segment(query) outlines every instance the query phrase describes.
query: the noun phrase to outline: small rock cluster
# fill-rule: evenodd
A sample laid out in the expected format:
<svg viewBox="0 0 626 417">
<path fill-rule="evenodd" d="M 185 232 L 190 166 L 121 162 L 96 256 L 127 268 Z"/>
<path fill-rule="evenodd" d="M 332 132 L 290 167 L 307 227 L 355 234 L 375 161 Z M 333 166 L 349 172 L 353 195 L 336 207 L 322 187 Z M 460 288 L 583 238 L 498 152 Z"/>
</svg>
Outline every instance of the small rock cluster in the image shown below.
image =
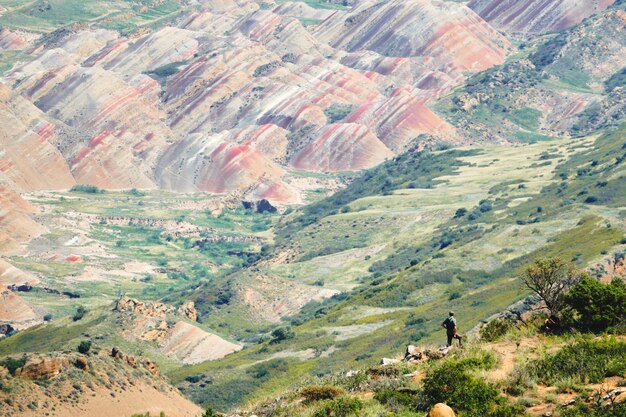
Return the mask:
<svg viewBox="0 0 626 417">
<path fill-rule="evenodd" d="M 155 376 L 159 376 L 160 372 L 156 363 L 151 360 L 147 358 L 138 358 L 132 355 L 125 354 L 117 348 L 113 347 L 111 351 L 111 356 L 116 359 L 124 362 L 130 366 L 136 368 L 141 365 L 149 372 Z"/>
<path fill-rule="evenodd" d="M 197 312 L 194 303 L 190 301 L 182 305 L 177 309 L 172 306 L 157 302 L 144 302 L 124 296 L 118 300 L 118 301 L 114 310 L 120 312 L 129 312 L 139 314 L 148 317 L 156 317 L 165 318 L 168 313 L 178 312 L 193 321 L 197 321 Z"/>
<path fill-rule="evenodd" d="M 425 349 L 423 350 L 416 346 L 412 345 L 408 345 L 405 351 L 404 358 L 402 359 L 382 358 L 380 364 L 384 366 L 392 365 L 397 363 L 406 362 L 415 364 L 425 359 L 437 360 L 446 356 L 452 349 L 452 347 L 443 347 L 435 350 L 429 349 Z"/>
</svg>

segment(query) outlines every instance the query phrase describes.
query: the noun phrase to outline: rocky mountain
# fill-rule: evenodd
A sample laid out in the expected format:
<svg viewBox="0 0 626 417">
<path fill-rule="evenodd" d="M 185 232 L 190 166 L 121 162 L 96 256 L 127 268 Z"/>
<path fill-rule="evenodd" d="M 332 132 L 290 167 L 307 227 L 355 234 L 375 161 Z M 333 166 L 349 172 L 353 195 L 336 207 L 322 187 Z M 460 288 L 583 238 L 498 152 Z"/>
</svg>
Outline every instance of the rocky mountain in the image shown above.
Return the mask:
<svg viewBox="0 0 626 417">
<path fill-rule="evenodd" d="M 54 169 L 64 161 L 73 178 L 61 178 L 48 189 L 77 182 L 108 188 L 163 188 L 180 192 L 203 191 L 218 193 L 240 192 L 252 198 L 266 198 L 278 202 L 302 202 L 302 188 L 290 178 L 290 170 L 331 172 L 369 168 L 417 143 L 424 134 L 449 142 L 463 143 L 452 127 L 425 106 L 426 101 L 463 81 L 466 71 L 475 72 L 500 63 L 512 48 L 511 44 L 470 9 L 460 4 L 429 1 L 400 1 L 382 6 L 366 2 L 352 9 L 324 13 L 297 3 L 262 6 L 253 1 L 215 5 L 209 1 L 183 14 L 167 26 L 131 36 L 85 24 L 63 28 L 41 37 L 5 75 L 6 95 L 23 99 L 45 115 L 47 125 L 27 126 L 50 135 L 45 139 L 61 154 L 45 162 Z M 378 31 L 382 18 L 399 22 L 393 32 Z M 19 46 L 5 29 L 6 49 Z M 303 26 L 305 19 L 324 19 L 319 25 Z M 400 49 L 385 40 L 395 38 Z"/>
</svg>

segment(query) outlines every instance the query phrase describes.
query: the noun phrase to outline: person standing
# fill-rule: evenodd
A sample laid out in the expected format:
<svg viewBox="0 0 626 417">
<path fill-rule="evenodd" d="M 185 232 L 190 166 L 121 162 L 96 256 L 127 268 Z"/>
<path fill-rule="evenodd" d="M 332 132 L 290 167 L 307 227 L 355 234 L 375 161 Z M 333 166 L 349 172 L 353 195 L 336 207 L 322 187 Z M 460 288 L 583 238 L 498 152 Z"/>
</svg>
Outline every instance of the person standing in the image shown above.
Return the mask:
<svg viewBox="0 0 626 417">
<path fill-rule="evenodd" d="M 450 311 L 447 319 L 442 323 L 442 327 L 446 329 L 447 333 L 447 347 L 452 346 L 453 339 L 457 339 L 459 342 L 459 346 L 463 346 L 462 340 L 462 336 L 457 334 L 457 326 L 453 311 Z"/>
</svg>

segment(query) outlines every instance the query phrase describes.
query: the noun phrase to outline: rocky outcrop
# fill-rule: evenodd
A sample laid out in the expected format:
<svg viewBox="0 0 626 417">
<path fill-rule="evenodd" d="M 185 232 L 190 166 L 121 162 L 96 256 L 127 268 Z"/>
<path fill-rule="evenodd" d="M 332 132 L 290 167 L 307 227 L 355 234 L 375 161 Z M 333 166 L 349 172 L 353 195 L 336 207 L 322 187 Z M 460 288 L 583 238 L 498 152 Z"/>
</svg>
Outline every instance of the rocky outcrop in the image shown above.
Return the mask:
<svg viewBox="0 0 626 417">
<path fill-rule="evenodd" d="M 156 302 L 144 302 L 124 296 L 116 304 L 114 310 L 122 314 L 122 334 L 129 340 L 139 339 L 145 341 L 156 343 L 160 352 L 169 357 L 186 364 L 192 364 L 221 358 L 242 348 L 239 344 L 230 342 L 217 335 L 205 331 L 197 326 L 181 320 L 181 316 L 193 321 L 197 321 L 198 315 L 193 302 L 188 302 L 176 307 Z M 135 363 L 135 358 L 126 356 L 117 349 L 113 349 L 112 356 Z"/>
<path fill-rule="evenodd" d="M 420 348 L 417 347 L 413 345 L 408 345 L 405 351 L 404 360 L 406 362 L 410 362 L 412 363 L 419 362 L 423 357 L 424 356 Z"/>
<path fill-rule="evenodd" d="M 33 380 L 48 380 L 53 379 L 59 375 L 63 369 L 69 366 L 69 360 L 64 357 L 45 357 L 31 356 L 26 359 L 24 366 L 16 371 L 16 376 L 20 376 L 23 378 Z"/>
<path fill-rule="evenodd" d="M 178 312 L 194 322 L 197 321 L 198 316 L 197 311 L 195 308 L 194 302 L 190 301 L 183 304 L 178 308 Z"/>
<path fill-rule="evenodd" d="M 157 302 L 145 302 L 124 296 L 117 301 L 114 311 L 135 313 L 146 317 L 165 318 L 168 313 L 177 312 L 193 321 L 197 321 L 197 312 L 194 303 L 191 301 L 184 303 L 176 309 L 172 306 Z"/>
<path fill-rule="evenodd" d="M 160 373 L 158 366 L 155 362 L 148 358 L 138 357 L 131 355 L 125 354 L 117 348 L 113 347 L 111 351 L 111 356 L 115 359 L 120 361 L 134 368 L 141 367 L 145 368 L 148 372 L 157 377 Z"/>
<path fill-rule="evenodd" d="M 163 353 L 180 361 L 186 364 L 190 364 L 199 363 L 208 360 L 213 360 L 221 358 L 242 349 L 241 345 L 227 341 L 217 335 L 209 333 L 197 327 L 185 322 L 180 321 L 168 329 L 167 336 L 160 342 L 159 346 Z"/>
<path fill-rule="evenodd" d="M 143 316 L 164 318 L 168 311 L 168 306 L 162 303 L 144 302 L 124 296 L 117 301 L 114 311 L 127 312 L 139 314 Z"/>
</svg>

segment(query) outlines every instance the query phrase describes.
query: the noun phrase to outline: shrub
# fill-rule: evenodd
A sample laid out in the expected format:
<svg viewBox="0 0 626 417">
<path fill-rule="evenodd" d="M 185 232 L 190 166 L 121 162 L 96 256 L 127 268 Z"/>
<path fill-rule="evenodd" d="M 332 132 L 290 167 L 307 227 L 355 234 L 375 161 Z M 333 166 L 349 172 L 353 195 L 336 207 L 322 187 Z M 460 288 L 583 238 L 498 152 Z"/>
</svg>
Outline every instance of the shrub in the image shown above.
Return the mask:
<svg viewBox="0 0 626 417">
<path fill-rule="evenodd" d="M 300 393 L 305 399 L 306 401 L 310 402 L 322 400 L 330 400 L 345 394 L 345 392 L 339 388 L 332 386 L 307 386 L 302 389 Z"/>
<path fill-rule="evenodd" d="M 619 403 L 612 403 L 605 406 L 599 406 L 596 404 L 589 405 L 589 404 L 580 403 L 564 410 L 560 415 L 562 417 L 622 417 L 626 415 L 626 402 Z"/>
<path fill-rule="evenodd" d="M 87 309 L 83 306 L 79 306 L 76 311 L 72 318 L 73 320 L 74 321 L 78 321 L 82 319 L 87 312 Z"/>
<path fill-rule="evenodd" d="M 362 401 L 357 398 L 347 397 L 340 397 L 335 399 L 326 401 L 313 415 L 313 417 L 345 417 L 358 414 L 357 413 L 364 408 Z"/>
<path fill-rule="evenodd" d="M 92 344 L 90 341 L 86 340 L 82 341 L 81 341 L 77 349 L 79 353 L 84 354 L 88 353 L 91 348 Z"/>
<path fill-rule="evenodd" d="M 423 394 L 428 407 L 432 407 L 436 403 L 444 403 L 467 416 L 485 416 L 496 402 L 499 398 L 498 390 L 486 382 L 482 379 L 475 377 L 466 372 L 465 368 L 462 364 L 453 362 L 442 365 L 431 372 L 424 378 L 424 385 Z"/>
<path fill-rule="evenodd" d="M 448 298 L 449 301 L 461 298 L 461 296 L 460 292 L 456 291 L 455 291 L 451 293 Z"/>
<path fill-rule="evenodd" d="M 458 208 L 455 213 L 454 218 L 458 218 L 462 217 L 466 215 L 468 211 L 466 208 Z"/>
<path fill-rule="evenodd" d="M 149 74 L 152 74 L 159 77 L 168 77 L 177 73 L 180 66 L 181 66 L 182 62 L 174 62 L 162 66 L 155 69 L 149 72 Z"/>
<path fill-rule="evenodd" d="M 266 380 L 270 378 L 274 374 L 287 371 L 288 369 L 288 362 L 284 359 L 279 359 L 268 361 L 262 362 L 249 368 L 246 372 L 250 375 L 256 379 Z"/>
<path fill-rule="evenodd" d="M 391 406 L 395 408 L 401 407 L 406 408 L 412 411 L 417 411 L 422 408 L 421 399 L 413 390 L 405 389 L 398 389 L 386 388 L 375 392 L 374 399 L 384 405 Z"/>
<path fill-rule="evenodd" d="M 11 375 L 15 375 L 16 371 L 20 368 L 24 366 L 25 362 L 26 361 L 22 358 L 23 359 L 17 359 L 8 357 L 1 362 L 0 361 L 0 365 L 4 366 L 8 370 Z"/>
<path fill-rule="evenodd" d="M 513 326 L 513 324 L 510 320 L 498 318 L 488 323 L 480 329 L 480 338 L 488 342 L 492 342 L 497 340 L 504 336 Z"/>
<path fill-rule="evenodd" d="M 73 186 L 70 190 L 70 192 L 78 192 L 94 194 L 100 193 L 104 193 L 105 191 L 93 185 L 79 184 Z"/>
<path fill-rule="evenodd" d="M 566 302 L 577 314 L 577 322 L 580 327 L 586 330 L 593 331 L 603 331 L 626 320 L 626 284 L 620 279 L 615 279 L 608 285 L 603 284 L 589 277 L 584 277 L 581 282 L 572 288 L 566 296 Z"/>
<path fill-rule="evenodd" d="M 587 339 L 572 345 L 567 345 L 554 355 L 531 362 L 528 366 L 530 372 L 535 375 L 543 383 L 550 385 L 564 378 L 572 378 L 572 382 L 591 383 L 597 383 L 608 377 L 626 374 L 626 343 L 613 338 L 608 338 L 603 340 L 595 340 Z"/>
<path fill-rule="evenodd" d="M 329 123 L 336 123 L 341 121 L 350 114 L 353 110 L 353 106 L 350 104 L 333 104 L 323 110 L 327 118 Z"/>
<path fill-rule="evenodd" d="M 201 417 L 218 417 L 222 415 L 214 411 L 211 407 L 207 407 L 205 411 L 202 415 Z"/>
<path fill-rule="evenodd" d="M 51 313 L 48 313 L 43 316 L 43 320 L 46 322 L 48 322 L 52 320 L 53 316 Z"/>
<path fill-rule="evenodd" d="M 274 344 L 279 343 L 285 340 L 292 339 L 295 337 L 295 334 L 291 327 L 285 327 L 281 328 L 278 328 L 271 332 L 272 339 L 269 343 Z"/>
<path fill-rule="evenodd" d="M 185 380 L 188 382 L 192 383 L 196 383 L 200 382 L 203 376 L 204 375 L 198 374 L 194 374 L 196 375 L 191 375 L 186 377 Z"/>
</svg>

